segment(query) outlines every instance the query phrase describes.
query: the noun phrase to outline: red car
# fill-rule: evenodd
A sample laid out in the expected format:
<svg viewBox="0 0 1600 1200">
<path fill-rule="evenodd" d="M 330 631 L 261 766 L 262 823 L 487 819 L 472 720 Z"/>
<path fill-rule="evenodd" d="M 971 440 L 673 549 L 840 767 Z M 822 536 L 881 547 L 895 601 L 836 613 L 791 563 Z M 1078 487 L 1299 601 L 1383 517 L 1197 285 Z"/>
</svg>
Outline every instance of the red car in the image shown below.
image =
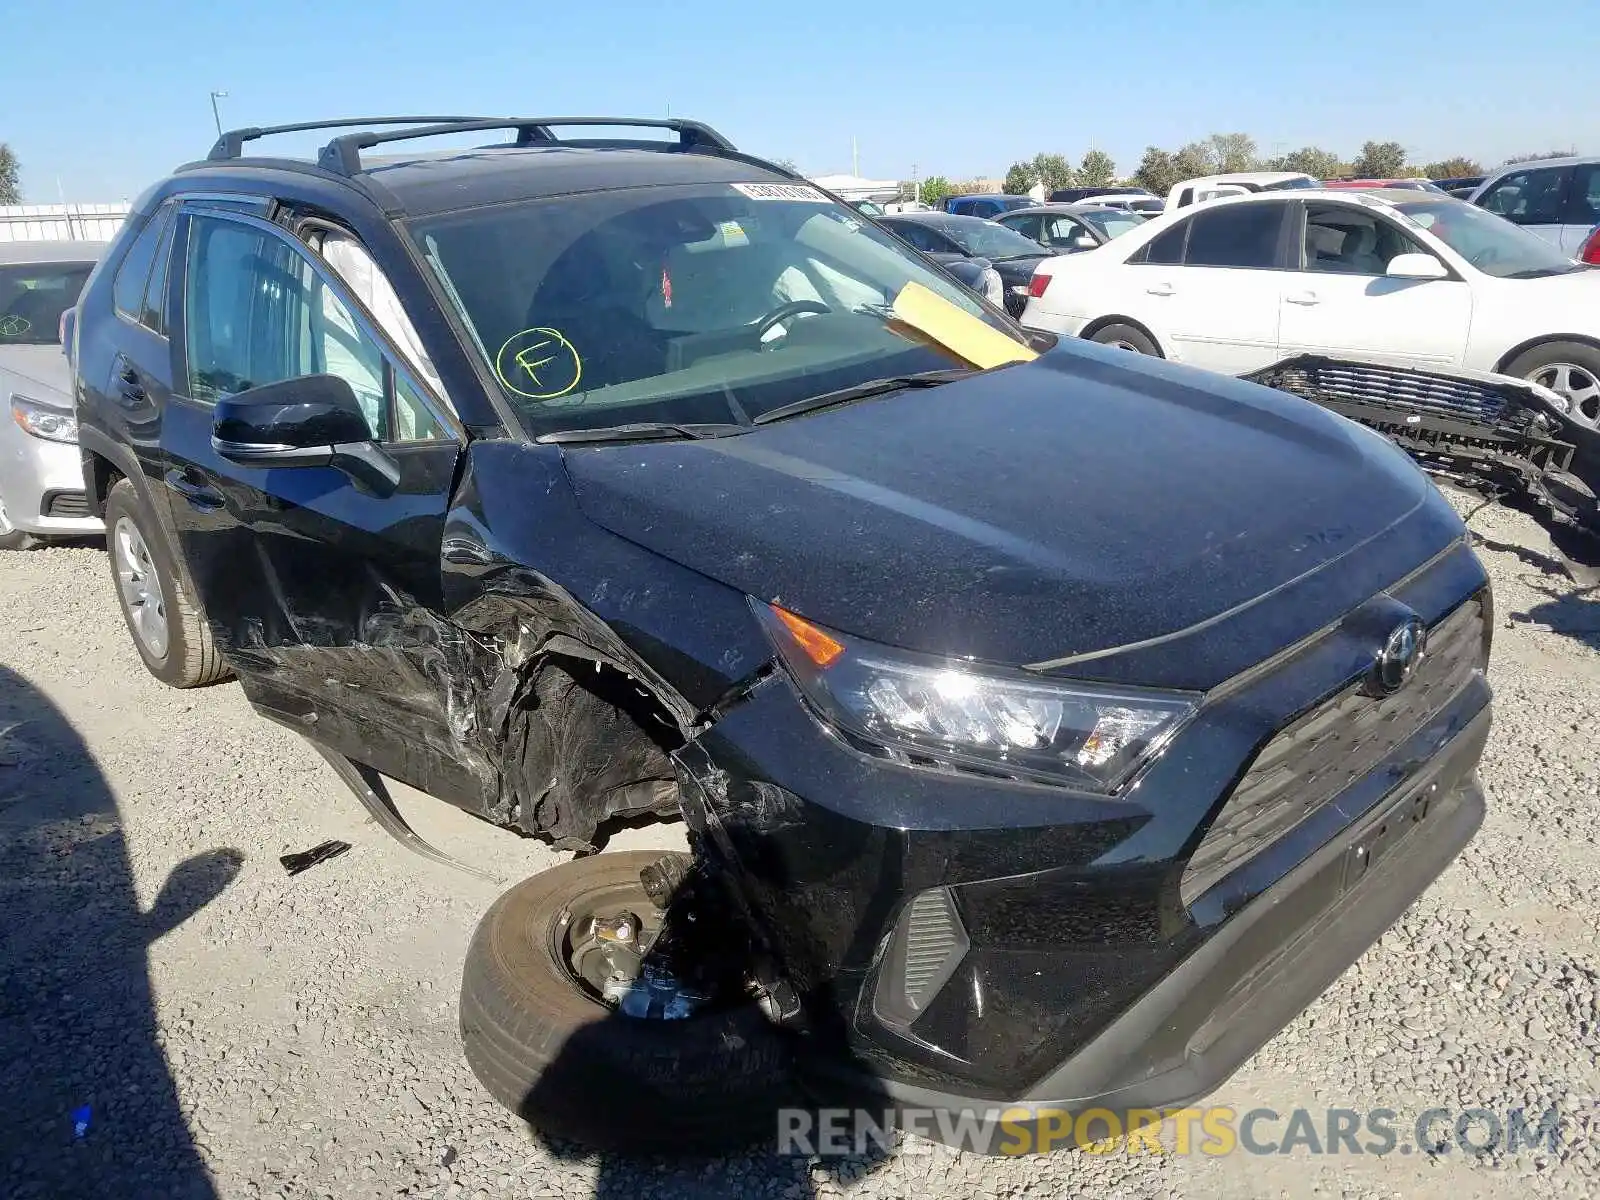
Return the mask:
<svg viewBox="0 0 1600 1200">
<path fill-rule="evenodd" d="M 1406 189 L 1436 192 L 1444 191 L 1430 180 L 1419 178 L 1395 178 L 1391 179 L 1371 178 L 1349 178 L 1324 181 L 1324 188 L 1348 190 L 1383 189 Z"/>
</svg>

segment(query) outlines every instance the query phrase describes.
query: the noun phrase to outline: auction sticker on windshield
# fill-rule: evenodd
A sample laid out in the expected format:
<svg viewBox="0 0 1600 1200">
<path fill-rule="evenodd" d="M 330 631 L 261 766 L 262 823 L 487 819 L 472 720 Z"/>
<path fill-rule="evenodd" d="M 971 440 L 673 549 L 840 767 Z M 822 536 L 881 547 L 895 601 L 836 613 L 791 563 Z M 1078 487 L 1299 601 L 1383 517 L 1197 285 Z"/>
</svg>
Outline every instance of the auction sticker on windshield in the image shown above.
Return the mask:
<svg viewBox="0 0 1600 1200">
<path fill-rule="evenodd" d="M 752 200 L 777 200 L 819 203 L 831 203 L 830 199 L 813 186 L 805 184 L 736 183 L 731 185 L 738 192 Z"/>
</svg>

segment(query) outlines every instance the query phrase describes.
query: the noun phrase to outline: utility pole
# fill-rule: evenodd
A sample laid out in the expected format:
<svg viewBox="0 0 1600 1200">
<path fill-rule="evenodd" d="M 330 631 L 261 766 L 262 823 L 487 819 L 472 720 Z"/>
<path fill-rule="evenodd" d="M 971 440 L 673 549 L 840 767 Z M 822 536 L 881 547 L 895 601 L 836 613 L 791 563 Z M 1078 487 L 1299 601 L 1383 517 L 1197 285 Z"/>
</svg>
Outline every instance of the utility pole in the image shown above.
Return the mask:
<svg viewBox="0 0 1600 1200">
<path fill-rule="evenodd" d="M 220 120 L 220 114 L 217 102 L 219 98 L 228 98 L 229 92 L 214 90 L 210 92 L 210 99 L 213 110 L 214 120 L 218 137 L 222 137 L 222 124 Z"/>
<path fill-rule="evenodd" d="M 852 136 L 852 174 L 858 178 L 860 177 L 859 164 L 859 156 L 857 140 L 855 136 Z"/>
</svg>

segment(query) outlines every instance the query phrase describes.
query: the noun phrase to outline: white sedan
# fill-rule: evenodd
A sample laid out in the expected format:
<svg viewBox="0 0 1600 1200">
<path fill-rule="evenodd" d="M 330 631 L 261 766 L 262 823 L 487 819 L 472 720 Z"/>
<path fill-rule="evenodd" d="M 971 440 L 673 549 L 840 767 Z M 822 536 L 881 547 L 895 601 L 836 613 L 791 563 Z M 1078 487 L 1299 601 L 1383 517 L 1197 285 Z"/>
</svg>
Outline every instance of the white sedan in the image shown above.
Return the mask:
<svg viewBox="0 0 1600 1200">
<path fill-rule="evenodd" d="M 1158 218 L 1097 249 L 1042 262 L 1032 280 L 1022 324 L 1237 375 L 1247 373 L 1297 353 L 1381 354 L 1425 365 L 1444 364 L 1515 375 L 1566 395 L 1574 418 L 1600 429 L 1600 270 L 1576 262 L 1545 241 L 1491 213 L 1447 196 L 1392 189 L 1362 193 L 1303 190 L 1222 198 Z"/>
</svg>

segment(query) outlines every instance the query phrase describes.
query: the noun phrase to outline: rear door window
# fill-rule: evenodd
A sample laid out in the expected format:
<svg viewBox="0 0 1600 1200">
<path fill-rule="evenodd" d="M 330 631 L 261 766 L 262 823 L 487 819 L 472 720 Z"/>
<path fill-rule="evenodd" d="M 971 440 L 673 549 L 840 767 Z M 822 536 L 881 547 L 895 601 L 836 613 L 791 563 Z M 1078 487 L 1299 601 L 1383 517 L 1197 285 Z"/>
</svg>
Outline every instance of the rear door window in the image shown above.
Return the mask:
<svg viewBox="0 0 1600 1200">
<path fill-rule="evenodd" d="M 1182 221 L 1155 238 L 1146 246 L 1141 254 L 1136 257 L 1136 261 L 1153 265 L 1177 265 L 1182 262 L 1184 243 L 1191 221 Z"/>
<path fill-rule="evenodd" d="M 1600 163 L 1587 163 L 1574 168 L 1569 194 L 1568 209 L 1562 223 L 1591 227 L 1600 224 Z"/>
<path fill-rule="evenodd" d="M 1272 269 L 1279 263 L 1279 237 L 1286 205 L 1277 203 L 1245 203 L 1220 205 L 1200 211 L 1192 219 L 1184 261 L 1185 265 L 1255 269 Z"/>
<path fill-rule="evenodd" d="M 175 207 L 169 203 L 160 208 L 137 237 L 119 266 L 113 285 L 113 298 L 116 311 L 134 321 L 144 324 L 145 299 L 159 245 L 165 240 L 170 244 L 169 228 Z"/>
</svg>

